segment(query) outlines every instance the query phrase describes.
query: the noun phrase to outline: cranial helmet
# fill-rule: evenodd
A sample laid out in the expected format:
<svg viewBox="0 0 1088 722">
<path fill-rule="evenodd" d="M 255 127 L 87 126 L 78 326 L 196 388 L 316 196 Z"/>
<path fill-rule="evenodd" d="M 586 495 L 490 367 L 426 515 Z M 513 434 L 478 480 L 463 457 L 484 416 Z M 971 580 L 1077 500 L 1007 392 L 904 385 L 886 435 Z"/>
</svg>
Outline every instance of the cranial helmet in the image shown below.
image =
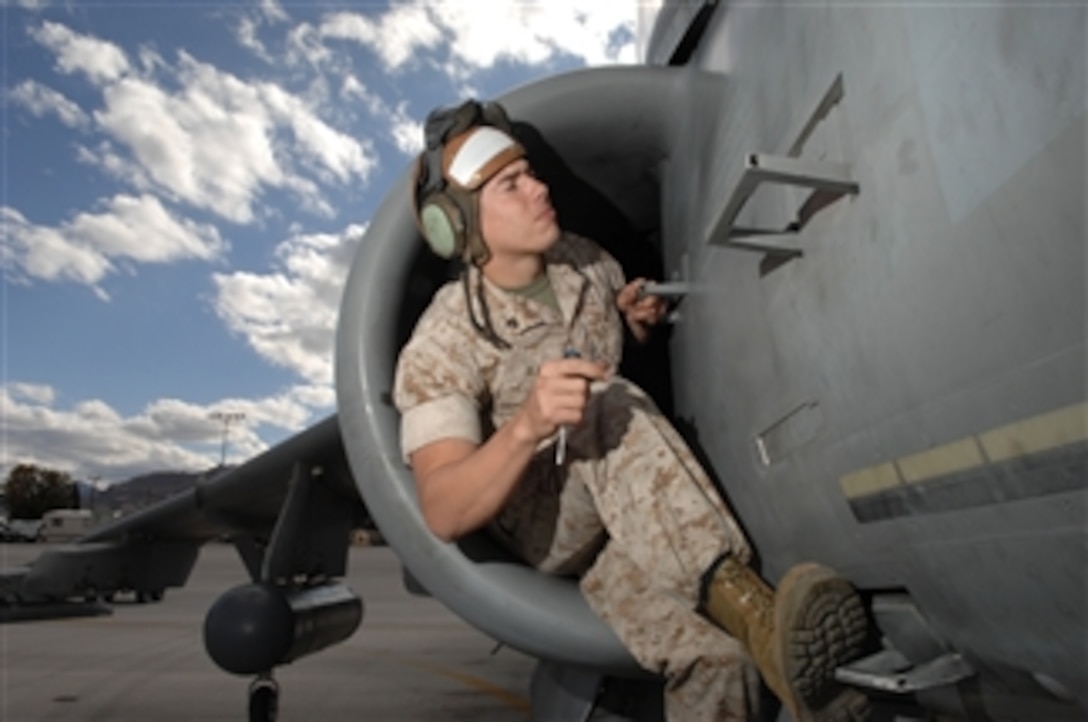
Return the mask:
<svg viewBox="0 0 1088 722">
<path fill-rule="evenodd" d="M 432 251 L 444 258 L 458 257 L 480 266 L 489 259 L 489 252 L 480 232 L 479 213 L 479 190 L 491 177 L 508 164 L 526 155 L 525 149 L 513 136 L 510 122 L 503 108 L 496 103 L 483 104 L 470 100 L 456 107 L 435 110 L 427 118 L 424 132 L 426 146 L 417 161 L 413 202 L 420 230 Z"/>
</svg>

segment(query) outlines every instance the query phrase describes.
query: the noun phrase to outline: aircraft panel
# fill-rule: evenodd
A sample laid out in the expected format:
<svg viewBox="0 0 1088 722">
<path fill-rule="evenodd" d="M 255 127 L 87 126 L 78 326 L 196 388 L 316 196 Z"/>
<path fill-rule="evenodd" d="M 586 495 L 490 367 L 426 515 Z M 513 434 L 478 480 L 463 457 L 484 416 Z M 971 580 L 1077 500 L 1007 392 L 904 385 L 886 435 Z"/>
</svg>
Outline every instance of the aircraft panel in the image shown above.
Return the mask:
<svg viewBox="0 0 1088 722">
<path fill-rule="evenodd" d="M 953 220 L 963 219 L 1085 111 L 1085 86 L 1083 81 L 1085 9 L 1083 4 L 1049 5 L 1044 10 L 1030 5 L 998 4 L 988 9 L 962 3 L 928 7 L 903 6 L 903 13 L 923 116 L 937 166 L 940 186 Z"/>
<path fill-rule="evenodd" d="M 672 338 L 675 409 L 686 432 L 704 452 L 756 546 L 770 580 L 804 557 L 832 564 L 874 595 L 905 594 L 921 611 L 912 636 L 930 633 L 989 673 L 983 708 L 996 719 L 1015 719 L 1017 705 L 1048 700 L 1047 719 L 1074 719 L 1078 712 L 1060 704 L 1079 688 L 1085 669 L 1083 650 L 1084 599 L 1085 508 L 1088 449 L 1084 436 L 1086 347 L 1084 95 L 1084 7 L 958 5 L 945 21 L 942 7 L 731 4 L 718 7 L 691 65 L 720 74 L 720 89 L 687 98 L 685 138 L 663 168 L 663 240 L 668 277 L 690 284 Z M 748 154 L 845 163 L 860 192 L 805 208 L 807 191 L 761 187 L 735 218 L 735 225 L 780 230 L 773 242 L 801 250 L 791 261 L 731 245 L 728 204 Z M 993 684 L 1015 699 L 1004 711 Z M 838 99 L 816 115 L 820 97 Z M 841 78 L 841 98 L 829 92 Z"/>
</svg>

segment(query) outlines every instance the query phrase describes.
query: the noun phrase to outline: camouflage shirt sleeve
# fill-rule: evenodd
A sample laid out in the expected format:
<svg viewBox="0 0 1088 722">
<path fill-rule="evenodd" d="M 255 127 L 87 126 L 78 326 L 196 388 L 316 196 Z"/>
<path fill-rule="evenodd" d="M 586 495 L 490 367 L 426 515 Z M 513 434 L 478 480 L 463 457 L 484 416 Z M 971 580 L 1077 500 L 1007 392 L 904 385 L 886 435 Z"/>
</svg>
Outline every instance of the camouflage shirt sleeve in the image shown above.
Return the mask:
<svg viewBox="0 0 1088 722">
<path fill-rule="evenodd" d="M 458 332 L 464 330 L 440 293 L 421 319 L 412 337 L 402 350 L 397 365 L 394 386 L 394 401 L 401 414 L 401 444 L 404 460 L 421 447 L 439 440 L 453 438 L 466 440 L 477 444 L 482 443 L 481 406 L 484 384 L 474 361 L 472 345 Z"/>
</svg>

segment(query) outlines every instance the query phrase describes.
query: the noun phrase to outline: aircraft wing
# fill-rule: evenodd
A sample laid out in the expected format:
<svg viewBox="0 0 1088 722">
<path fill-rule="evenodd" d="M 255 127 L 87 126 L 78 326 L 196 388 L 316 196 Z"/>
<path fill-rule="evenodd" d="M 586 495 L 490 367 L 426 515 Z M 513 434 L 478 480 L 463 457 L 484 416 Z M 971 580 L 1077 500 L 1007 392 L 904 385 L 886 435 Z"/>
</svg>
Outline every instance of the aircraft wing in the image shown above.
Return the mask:
<svg viewBox="0 0 1088 722">
<path fill-rule="evenodd" d="M 344 574 L 350 530 L 365 512 L 345 462 L 338 420 L 334 415 L 241 465 L 202 480 L 191 489 L 91 532 L 73 543 L 48 550 L 26 567 L 0 573 L 0 596 L 4 620 L 71 614 L 71 603 L 90 601 L 122 591 L 133 591 L 140 600 L 161 598 L 166 588 L 185 585 L 202 544 L 218 537 L 235 543 L 254 581 L 264 578 L 285 580 L 335 578 Z"/>
</svg>

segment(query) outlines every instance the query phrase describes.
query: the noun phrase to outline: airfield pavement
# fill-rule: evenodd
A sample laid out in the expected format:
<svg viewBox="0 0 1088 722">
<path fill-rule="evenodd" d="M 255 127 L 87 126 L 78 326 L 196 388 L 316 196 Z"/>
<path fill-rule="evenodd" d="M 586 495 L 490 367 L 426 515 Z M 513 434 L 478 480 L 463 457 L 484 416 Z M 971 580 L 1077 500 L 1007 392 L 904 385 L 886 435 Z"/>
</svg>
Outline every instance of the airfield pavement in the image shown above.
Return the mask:
<svg viewBox="0 0 1088 722">
<path fill-rule="evenodd" d="M 118 600 L 113 615 L 0 625 L 0 722 L 161 722 L 246 720 L 249 679 L 222 672 L 205 653 L 202 636 L 204 614 L 221 592 L 248 580 L 239 558 L 231 545 L 206 544 L 186 587 L 167 590 L 163 602 L 147 604 Z M 493 654 L 494 641 L 465 624 L 435 600 L 410 595 L 402 586 L 400 564 L 390 549 L 382 547 L 352 547 L 347 584 L 365 601 L 364 619 L 358 631 L 345 642 L 276 670 L 281 690 L 279 719 L 283 722 L 415 722 L 434 720 L 510 722 L 529 719 L 528 688 L 534 661 L 506 647 Z M 9 567 L 27 563 L 47 548 L 43 545 L 0 545 L 0 566 Z"/>
</svg>

